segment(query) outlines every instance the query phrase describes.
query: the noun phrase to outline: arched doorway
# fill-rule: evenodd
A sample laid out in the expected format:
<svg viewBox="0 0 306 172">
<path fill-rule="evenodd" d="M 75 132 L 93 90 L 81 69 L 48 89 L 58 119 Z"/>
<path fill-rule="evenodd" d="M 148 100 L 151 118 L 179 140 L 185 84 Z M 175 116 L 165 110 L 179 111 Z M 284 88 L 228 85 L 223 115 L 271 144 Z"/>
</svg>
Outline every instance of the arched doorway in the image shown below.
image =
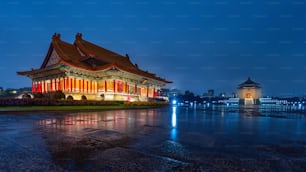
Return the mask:
<svg viewBox="0 0 306 172">
<path fill-rule="evenodd" d="M 82 95 L 81 100 L 87 100 L 87 97 L 84 95 Z"/>
<path fill-rule="evenodd" d="M 73 96 L 69 95 L 67 98 L 67 100 L 73 100 Z"/>
</svg>

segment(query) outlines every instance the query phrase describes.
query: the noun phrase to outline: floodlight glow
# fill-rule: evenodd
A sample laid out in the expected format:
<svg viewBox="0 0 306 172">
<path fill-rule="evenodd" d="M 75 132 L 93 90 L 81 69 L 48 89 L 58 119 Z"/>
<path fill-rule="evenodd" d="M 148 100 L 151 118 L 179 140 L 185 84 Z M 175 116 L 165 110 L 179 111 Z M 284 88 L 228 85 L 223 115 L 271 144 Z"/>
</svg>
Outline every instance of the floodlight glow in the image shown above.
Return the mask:
<svg viewBox="0 0 306 172">
<path fill-rule="evenodd" d="M 175 105 L 177 104 L 177 100 L 172 100 L 172 104 Z"/>
</svg>

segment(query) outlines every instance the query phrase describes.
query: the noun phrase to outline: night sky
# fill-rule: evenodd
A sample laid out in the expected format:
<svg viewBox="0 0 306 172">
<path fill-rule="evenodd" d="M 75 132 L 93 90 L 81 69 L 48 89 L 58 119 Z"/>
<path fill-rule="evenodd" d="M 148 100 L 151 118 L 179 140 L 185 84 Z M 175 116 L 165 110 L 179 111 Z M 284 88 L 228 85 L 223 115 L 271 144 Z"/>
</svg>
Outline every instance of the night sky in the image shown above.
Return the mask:
<svg viewBox="0 0 306 172">
<path fill-rule="evenodd" d="M 26 77 L 16 75 L 16 71 L 24 71 L 33 68 L 39 68 L 48 50 L 52 35 L 56 32 L 61 34 L 61 40 L 72 43 L 77 32 L 81 32 L 84 39 L 123 55 L 128 54 L 133 63 L 137 63 L 140 68 L 149 71 L 174 82 L 167 87 L 183 90 L 189 89 L 197 94 L 201 94 L 212 88 L 217 94 L 221 92 L 233 93 L 238 85 L 249 77 L 262 85 L 264 95 L 271 96 L 306 95 L 306 2 L 301 0 L 270 1 L 266 0 L 224 1 L 201 1 L 197 0 L 185 1 L 171 0 L 161 1 L 157 0 L 147 1 L 109 1 L 105 0 L 101 1 L 93 0 L 88 1 L 68 0 L 36 1 L 0 0 L 0 49 L 1 53 L 0 78 L 0 86 L 7 88 L 31 87 L 31 81 Z"/>
</svg>

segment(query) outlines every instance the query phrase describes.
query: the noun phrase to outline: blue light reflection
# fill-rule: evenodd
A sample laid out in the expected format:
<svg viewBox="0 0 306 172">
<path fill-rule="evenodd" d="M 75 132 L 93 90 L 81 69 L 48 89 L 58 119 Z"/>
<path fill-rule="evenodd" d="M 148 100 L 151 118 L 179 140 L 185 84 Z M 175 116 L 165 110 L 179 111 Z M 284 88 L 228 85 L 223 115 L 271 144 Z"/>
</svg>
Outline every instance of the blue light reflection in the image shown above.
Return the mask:
<svg viewBox="0 0 306 172">
<path fill-rule="evenodd" d="M 176 125 L 177 127 L 177 123 L 176 108 L 178 107 L 174 106 L 176 107 L 172 107 L 172 111 L 171 122 L 172 126 L 170 134 L 172 140 L 176 140 L 177 138 L 177 130 Z"/>
<path fill-rule="evenodd" d="M 172 118 L 171 119 L 172 123 L 172 127 L 175 128 L 177 123 L 176 119 L 177 121 L 176 116 L 176 108 L 178 107 L 172 107 Z"/>
</svg>

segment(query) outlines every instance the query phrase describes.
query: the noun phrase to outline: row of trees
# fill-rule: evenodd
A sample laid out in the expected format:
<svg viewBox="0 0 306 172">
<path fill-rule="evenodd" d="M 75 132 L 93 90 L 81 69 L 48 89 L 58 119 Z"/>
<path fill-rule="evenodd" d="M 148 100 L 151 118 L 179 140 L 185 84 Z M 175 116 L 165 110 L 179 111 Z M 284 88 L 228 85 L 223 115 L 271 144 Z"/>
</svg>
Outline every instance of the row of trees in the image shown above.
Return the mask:
<svg viewBox="0 0 306 172">
<path fill-rule="evenodd" d="M 217 97 L 202 97 L 198 95 L 196 95 L 192 92 L 188 90 L 187 90 L 183 93 L 185 94 L 178 94 L 175 98 L 180 102 L 187 102 L 185 101 L 191 102 L 195 102 L 193 101 L 200 102 L 210 102 L 220 100 L 226 99 L 226 98 L 221 96 Z"/>
<path fill-rule="evenodd" d="M 0 87 L 0 97 L 6 97 L 8 98 L 15 97 L 20 94 L 24 92 L 31 92 L 31 88 L 30 87 L 26 87 L 17 89 L 9 88 L 5 89 L 2 87 Z"/>
<path fill-rule="evenodd" d="M 3 87 L 0 87 L 0 98 L 14 98 L 20 95 L 22 95 L 22 98 L 27 99 L 27 98 L 31 98 L 31 88 L 27 87 L 18 89 L 13 89 L 9 88 L 5 90 L 4 91 Z M 65 94 L 61 91 L 58 91 L 54 92 L 45 94 L 39 93 L 34 93 L 34 98 L 42 99 L 44 98 L 53 99 L 57 99 L 57 100 L 61 99 L 65 99 Z"/>
<path fill-rule="evenodd" d="M 42 94 L 44 93 L 34 93 L 34 98 L 39 99 L 46 99 L 44 98 L 49 99 L 57 99 L 55 100 L 65 99 L 65 94 L 61 91 L 54 91 L 56 92 L 46 93 Z"/>
<path fill-rule="evenodd" d="M 185 101 L 191 102 L 195 102 L 193 101 L 200 102 L 213 102 L 215 101 L 227 99 L 227 98 L 223 96 L 205 97 L 197 95 L 196 95 L 192 92 L 188 90 L 183 93 L 185 94 L 179 94 L 174 97 L 171 97 L 171 99 L 176 99 L 180 102 L 187 102 Z M 302 97 L 292 96 L 294 97 L 272 97 L 272 99 L 283 100 L 287 100 L 289 102 L 301 102 L 306 103 L 306 96 Z"/>
</svg>

